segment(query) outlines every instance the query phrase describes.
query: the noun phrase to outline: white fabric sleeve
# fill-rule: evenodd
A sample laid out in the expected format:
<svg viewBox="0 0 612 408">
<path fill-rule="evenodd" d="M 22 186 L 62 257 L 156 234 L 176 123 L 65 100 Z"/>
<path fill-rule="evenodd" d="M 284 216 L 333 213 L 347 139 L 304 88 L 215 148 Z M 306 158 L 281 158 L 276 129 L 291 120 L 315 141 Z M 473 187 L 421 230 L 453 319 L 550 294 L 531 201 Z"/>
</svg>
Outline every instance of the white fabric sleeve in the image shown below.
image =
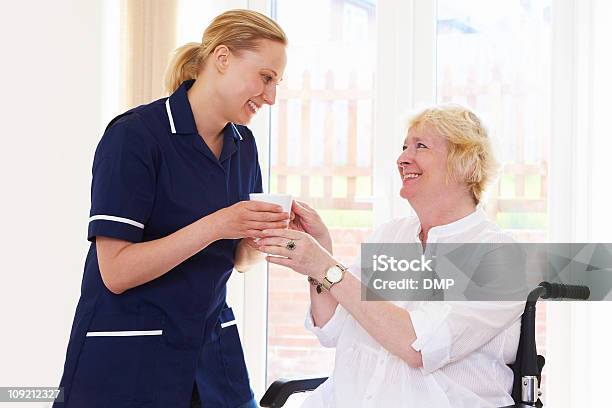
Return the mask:
<svg viewBox="0 0 612 408">
<path fill-rule="evenodd" d="M 519 319 L 524 309 L 525 301 L 512 302 L 423 302 L 418 308 L 409 312 L 417 339 L 411 344 L 415 350 L 421 352 L 423 363 L 423 369 L 426 373 L 430 373 L 454 361 L 459 360 L 470 353 L 481 347 L 510 326 Z"/>
<path fill-rule="evenodd" d="M 315 326 L 310 307 L 309 307 L 305 321 L 305 328 L 315 334 L 322 346 L 332 348 L 336 347 L 340 335 L 349 313 L 339 304 L 338 304 L 334 313 L 329 321 L 321 327 Z"/>
<path fill-rule="evenodd" d="M 315 326 L 310 307 L 307 312 L 305 322 L 305 328 L 315 334 L 322 346 L 331 348 L 336 347 L 337 343 L 343 327 L 349 315 L 345 308 L 338 304 L 334 313 L 329 321 L 322 327 Z M 378 242 L 383 241 L 384 232 L 393 222 L 387 222 L 375 229 L 371 236 L 365 242 Z M 361 280 L 361 250 L 360 247 L 358 253 L 352 265 L 347 269 L 352 274 L 359 280 Z"/>
</svg>

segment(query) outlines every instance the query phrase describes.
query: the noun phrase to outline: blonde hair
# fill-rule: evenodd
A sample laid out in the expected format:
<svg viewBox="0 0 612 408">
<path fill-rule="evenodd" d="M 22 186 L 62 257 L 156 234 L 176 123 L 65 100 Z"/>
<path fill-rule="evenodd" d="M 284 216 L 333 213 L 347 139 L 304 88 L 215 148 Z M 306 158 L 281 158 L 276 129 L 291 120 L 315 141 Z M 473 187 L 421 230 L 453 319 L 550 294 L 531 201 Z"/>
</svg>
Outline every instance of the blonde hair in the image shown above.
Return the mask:
<svg viewBox="0 0 612 408">
<path fill-rule="evenodd" d="M 485 189 L 495 176 L 498 168 L 493 152 L 488 134 L 481 121 L 471 110 L 459 105 L 450 104 L 431 107 L 425 109 L 411 118 L 408 124 L 408 130 L 417 130 L 427 127 L 434 130 L 448 141 L 448 149 L 447 174 L 467 183 L 476 203 L 480 202 Z"/>
<path fill-rule="evenodd" d="M 207 57 L 220 45 L 225 45 L 232 51 L 238 53 L 243 50 L 253 50 L 257 48 L 259 40 L 265 39 L 279 42 L 285 45 L 287 44 L 287 36 L 277 23 L 261 13 L 249 10 L 236 9 L 225 12 L 216 17 L 204 31 L 201 43 L 194 42 L 188 43 L 176 49 L 166 71 L 165 78 L 165 87 L 169 93 L 174 92 L 183 81 L 196 78 Z"/>
</svg>

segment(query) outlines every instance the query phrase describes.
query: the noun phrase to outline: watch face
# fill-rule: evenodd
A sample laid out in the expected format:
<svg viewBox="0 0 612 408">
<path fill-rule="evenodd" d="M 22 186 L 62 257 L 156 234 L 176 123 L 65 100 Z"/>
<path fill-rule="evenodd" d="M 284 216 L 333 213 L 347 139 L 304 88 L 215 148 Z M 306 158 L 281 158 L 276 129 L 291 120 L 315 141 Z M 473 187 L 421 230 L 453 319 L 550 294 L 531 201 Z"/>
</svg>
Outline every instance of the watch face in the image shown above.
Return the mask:
<svg viewBox="0 0 612 408">
<path fill-rule="evenodd" d="M 342 278 L 342 271 L 337 267 L 335 266 L 329 269 L 328 269 L 326 277 L 330 282 L 335 283 L 339 282 Z"/>
</svg>

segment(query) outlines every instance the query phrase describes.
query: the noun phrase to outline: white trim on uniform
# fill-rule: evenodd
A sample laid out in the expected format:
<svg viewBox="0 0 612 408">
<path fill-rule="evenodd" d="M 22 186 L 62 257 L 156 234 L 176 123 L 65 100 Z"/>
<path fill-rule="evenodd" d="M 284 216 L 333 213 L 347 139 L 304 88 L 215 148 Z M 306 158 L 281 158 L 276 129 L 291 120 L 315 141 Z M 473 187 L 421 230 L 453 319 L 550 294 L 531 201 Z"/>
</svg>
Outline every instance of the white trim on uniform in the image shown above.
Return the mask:
<svg viewBox="0 0 612 408">
<path fill-rule="evenodd" d="M 221 328 L 225 328 L 234 325 L 236 325 L 236 321 L 235 319 L 230 321 L 221 323 Z"/>
<path fill-rule="evenodd" d="M 108 215 L 94 215 L 89 218 L 89 222 L 91 222 L 97 220 L 103 220 L 119 222 L 128 224 L 137 227 L 141 229 L 144 229 L 144 224 L 138 222 L 127 218 L 120 217 Z"/>
<path fill-rule="evenodd" d="M 168 97 L 165 103 L 167 113 L 169 120 L 170 127 L 173 134 L 176 134 L 176 131 L 174 122 L 170 106 L 169 99 Z"/>
<path fill-rule="evenodd" d="M 243 138 L 239 131 L 238 130 L 234 123 L 231 123 L 232 126 L 235 131 L 238 135 L 240 140 L 243 140 Z"/>
<path fill-rule="evenodd" d="M 150 330 L 146 331 L 107 331 L 87 332 L 85 337 L 120 337 L 141 336 L 157 336 L 162 335 L 163 331 L 161 330 Z"/>
</svg>

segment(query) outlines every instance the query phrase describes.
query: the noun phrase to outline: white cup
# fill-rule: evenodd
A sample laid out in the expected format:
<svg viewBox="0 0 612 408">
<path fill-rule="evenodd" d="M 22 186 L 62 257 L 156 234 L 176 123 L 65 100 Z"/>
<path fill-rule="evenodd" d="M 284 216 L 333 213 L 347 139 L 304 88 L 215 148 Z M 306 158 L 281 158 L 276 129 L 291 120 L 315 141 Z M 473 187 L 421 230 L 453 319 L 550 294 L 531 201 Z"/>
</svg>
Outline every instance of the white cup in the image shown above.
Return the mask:
<svg viewBox="0 0 612 408">
<path fill-rule="evenodd" d="M 292 196 L 284 194 L 277 194 L 255 193 L 250 193 L 249 197 L 251 201 L 258 201 L 270 203 L 280 205 L 283 209 L 284 212 L 290 213 L 292 205 Z M 255 238 L 255 242 L 259 241 L 259 238 Z"/>
<path fill-rule="evenodd" d="M 290 213 L 292 205 L 292 196 L 285 194 L 277 194 L 255 193 L 250 193 L 249 197 L 251 201 L 258 201 L 270 203 L 280 205 L 283 209 L 284 212 Z"/>
</svg>

